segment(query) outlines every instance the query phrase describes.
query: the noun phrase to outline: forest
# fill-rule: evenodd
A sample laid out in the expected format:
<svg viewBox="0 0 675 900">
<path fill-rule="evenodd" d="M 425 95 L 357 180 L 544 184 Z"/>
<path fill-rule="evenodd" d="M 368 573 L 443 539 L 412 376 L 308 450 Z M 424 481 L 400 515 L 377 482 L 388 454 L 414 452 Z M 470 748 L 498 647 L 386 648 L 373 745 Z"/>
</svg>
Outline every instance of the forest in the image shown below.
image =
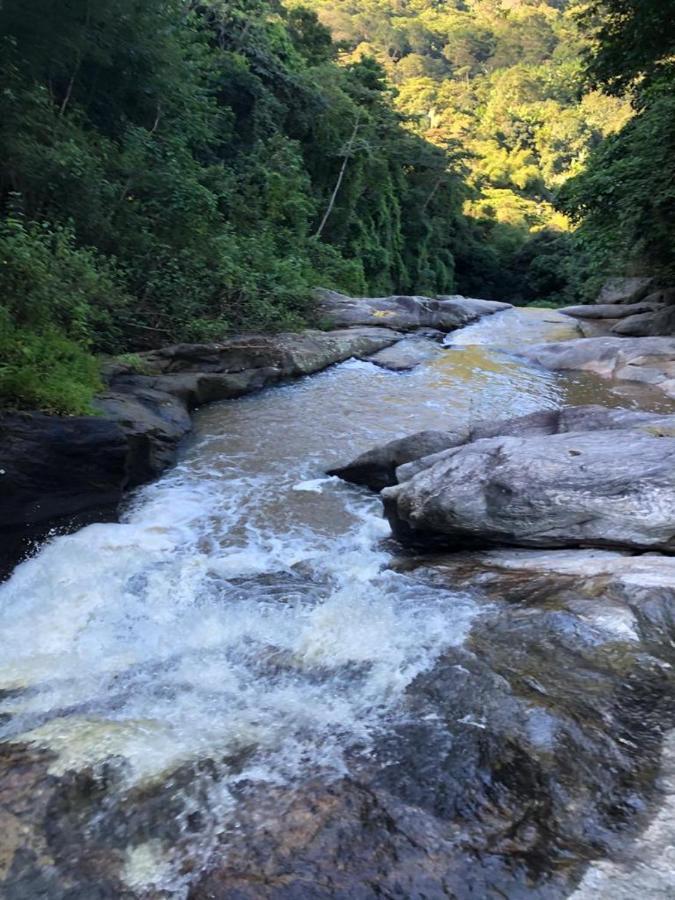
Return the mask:
<svg viewBox="0 0 675 900">
<path fill-rule="evenodd" d="M 675 262 L 672 222 L 675 214 L 675 0 L 302 0 L 36 0 L 5 0 L 0 7 L 0 405 L 69 414 L 87 412 L 98 388 L 101 358 L 173 342 L 215 339 L 233 331 L 294 329 L 311 322 L 311 291 L 318 285 L 356 294 L 456 292 L 523 303 L 585 300 L 607 274 L 644 272 L 672 278 Z"/>
</svg>

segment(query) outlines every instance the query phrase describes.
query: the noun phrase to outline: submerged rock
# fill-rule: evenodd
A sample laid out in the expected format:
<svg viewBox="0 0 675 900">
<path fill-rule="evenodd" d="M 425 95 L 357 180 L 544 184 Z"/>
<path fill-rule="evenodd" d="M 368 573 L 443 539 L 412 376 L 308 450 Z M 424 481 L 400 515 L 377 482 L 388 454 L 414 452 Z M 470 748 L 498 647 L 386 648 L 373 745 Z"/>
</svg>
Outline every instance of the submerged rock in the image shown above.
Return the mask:
<svg viewBox="0 0 675 900">
<path fill-rule="evenodd" d="M 476 620 L 465 646 L 451 646 L 410 682 L 388 720 L 347 753 L 344 775 L 325 776 L 318 764 L 305 777 L 269 780 L 256 776 L 255 746 L 223 758 L 192 760 L 143 784 L 128 785 L 121 759 L 64 771 L 52 751 L 6 743 L 1 750 L 0 893 L 9 900 L 37 896 L 148 900 L 180 887 L 191 900 L 319 898 L 446 898 L 507 897 L 516 900 L 561 900 L 570 894 L 591 862 L 610 855 L 623 856 L 627 843 L 645 823 L 656 800 L 663 731 L 672 726 L 675 652 L 675 558 L 594 551 L 503 551 L 401 561 L 399 566 L 452 603 L 458 586 L 485 600 L 485 612 Z"/>
<path fill-rule="evenodd" d="M 675 438 L 650 433 L 648 429 L 623 431 L 618 442 L 610 431 L 585 432 L 529 437 L 504 436 L 481 439 L 443 453 L 441 458 L 400 485 L 384 490 L 385 509 L 395 535 L 406 543 L 428 543 L 455 549 L 492 544 L 507 544 L 529 547 L 628 547 L 643 550 L 675 551 Z"/>
<path fill-rule="evenodd" d="M 511 304 L 454 296 L 443 296 L 436 299 L 420 296 L 404 296 L 398 295 L 376 298 L 352 298 L 333 291 L 319 290 L 316 294 L 318 302 L 317 313 L 334 327 L 343 327 L 372 325 L 387 327 L 402 331 L 414 331 L 419 329 L 432 328 L 446 332 L 505 309 L 511 308 Z"/>
</svg>

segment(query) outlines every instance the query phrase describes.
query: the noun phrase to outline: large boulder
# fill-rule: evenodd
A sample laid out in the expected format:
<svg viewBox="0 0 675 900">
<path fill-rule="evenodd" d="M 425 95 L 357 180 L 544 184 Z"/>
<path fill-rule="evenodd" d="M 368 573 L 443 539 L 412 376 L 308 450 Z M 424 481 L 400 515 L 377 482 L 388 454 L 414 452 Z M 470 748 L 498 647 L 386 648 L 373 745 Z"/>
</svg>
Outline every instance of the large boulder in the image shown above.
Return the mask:
<svg viewBox="0 0 675 900">
<path fill-rule="evenodd" d="M 612 333 L 625 336 L 639 337 L 650 336 L 671 335 L 675 334 L 675 306 L 670 305 L 663 308 L 633 315 L 621 320 L 613 326 Z"/>
<path fill-rule="evenodd" d="M 384 490 L 385 508 L 395 534 L 405 542 L 440 545 L 454 549 L 500 544 L 530 547 L 614 547 L 675 552 L 675 438 L 645 429 L 623 430 L 619 441 L 612 431 L 578 432 L 529 437 L 502 436 L 482 439 L 445 452 L 444 457 L 403 483 Z"/>
<path fill-rule="evenodd" d="M 388 486 L 396 484 L 396 471 L 398 467 L 413 460 L 430 455 L 462 443 L 466 440 L 467 435 L 459 432 L 424 431 L 377 446 L 362 454 L 346 465 L 329 470 L 327 474 L 337 476 L 350 483 L 366 486 L 375 491 L 379 491 Z"/>
<path fill-rule="evenodd" d="M 595 301 L 599 304 L 611 304 L 634 303 L 644 298 L 655 285 L 656 278 L 648 276 L 638 276 L 634 277 L 620 277 L 607 279 Z"/>
<path fill-rule="evenodd" d="M 527 346 L 518 351 L 518 355 L 530 362 L 554 371 L 583 370 L 594 372 L 602 377 L 624 381 L 638 382 L 653 385 L 675 398 L 675 337 L 644 337 L 636 338 L 609 336 L 578 339 L 554 343 Z"/>
<path fill-rule="evenodd" d="M 116 422 L 94 417 L 61 417 L 32 413 L 17 413 L 0 416 L 0 578 L 6 574 L 9 568 L 52 528 L 83 523 L 82 515 L 94 512 L 99 516 L 118 504 L 127 483 L 127 439 Z"/>
<path fill-rule="evenodd" d="M 675 416 L 662 415 L 618 408 L 609 408 L 597 405 L 541 410 L 515 418 L 494 422 L 480 423 L 470 428 L 441 431 L 423 431 L 376 446 L 363 453 L 346 465 L 332 469 L 328 473 L 355 484 L 364 485 L 376 491 L 407 480 L 447 456 L 452 449 L 467 443 L 498 436 L 530 437 L 584 431 L 627 429 L 643 430 L 648 433 L 675 437 Z"/>
<path fill-rule="evenodd" d="M 374 298 L 352 298 L 330 290 L 317 290 L 317 315 L 333 328 L 360 326 L 378 326 L 391 328 L 401 331 L 412 331 L 431 328 L 447 332 L 502 310 L 510 308 L 510 304 L 455 296 L 445 296 L 435 299 L 422 296 L 406 296 L 398 295 Z"/>
</svg>

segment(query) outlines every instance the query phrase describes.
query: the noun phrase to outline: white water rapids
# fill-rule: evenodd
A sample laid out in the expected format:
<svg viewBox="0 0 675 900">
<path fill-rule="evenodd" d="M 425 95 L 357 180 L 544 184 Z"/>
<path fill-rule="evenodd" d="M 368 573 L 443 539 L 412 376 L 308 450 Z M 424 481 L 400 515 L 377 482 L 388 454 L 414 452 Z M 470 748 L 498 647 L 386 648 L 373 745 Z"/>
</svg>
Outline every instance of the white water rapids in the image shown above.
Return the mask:
<svg viewBox="0 0 675 900">
<path fill-rule="evenodd" d="M 26 742 L 54 751 L 52 773 L 99 766 L 114 758 L 126 785 L 156 780 L 185 763 L 201 759 L 215 760 L 226 774 L 209 796 L 214 823 L 222 822 L 232 804 L 231 787 L 236 780 L 282 783 L 316 771 L 341 773 L 350 753 L 367 754 L 370 737 L 395 717 L 402 694 L 417 674 L 429 668 L 445 647 L 463 642 L 481 606 L 465 592 L 431 587 L 388 568 L 392 552 L 378 497 L 322 474 L 372 445 L 425 427 L 442 430 L 467 419 L 496 419 L 585 400 L 598 383 L 540 372 L 484 346 L 522 339 L 524 326 L 556 337 L 560 324 L 546 323 L 544 312 L 498 314 L 475 328 L 461 332 L 460 347 L 408 374 L 392 374 L 365 362 L 347 362 L 322 374 L 200 411 L 178 467 L 132 497 L 119 524 L 94 524 L 72 535 L 56 537 L 0 587 L 0 626 L 3 636 L 0 676 L 1 739 Z M 184 889 L 176 875 L 180 848 L 167 849 L 151 837 L 127 859 L 129 885 L 157 882 Z M 244 754 L 245 761 L 229 773 L 230 759 Z"/>
</svg>

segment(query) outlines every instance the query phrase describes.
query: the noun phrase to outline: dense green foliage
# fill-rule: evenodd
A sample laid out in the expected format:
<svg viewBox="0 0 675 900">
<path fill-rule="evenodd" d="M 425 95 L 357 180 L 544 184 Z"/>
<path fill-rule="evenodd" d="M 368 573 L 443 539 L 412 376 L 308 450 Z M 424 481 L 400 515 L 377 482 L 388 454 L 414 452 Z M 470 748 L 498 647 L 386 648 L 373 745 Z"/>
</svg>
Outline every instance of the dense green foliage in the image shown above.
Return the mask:
<svg viewBox="0 0 675 900">
<path fill-rule="evenodd" d="M 529 302 L 583 297 L 604 275 L 643 271 L 675 275 L 675 243 L 671 238 L 675 199 L 675 0 L 186 0 L 2 0 L 0 15 L 0 404 L 85 412 L 98 385 L 96 354 L 126 352 L 171 341 L 215 338 L 233 329 L 298 327 L 311 318 L 310 291 L 319 284 L 349 292 L 452 292 Z"/>
<path fill-rule="evenodd" d="M 675 0 L 594 0 L 585 7 L 583 20 L 592 38 L 587 56 L 589 74 L 595 83 L 614 93 L 630 92 L 637 113 L 620 132 L 607 139 L 590 156 L 586 169 L 564 187 L 559 200 L 560 207 L 580 226 L 575 235 L 575 250 L 586 259 L 591 272 L 639 273 L 655 274 L 670 282 L 675 278 L 675 241 L 672 234 L 675 217 Z"/>
<path fill-rule="evenodd" d="M 330 35 L 311 12 L 274 5 L 263 0 L 215 0 L 187 4 L 172 0 L 5 0 L 0 7 L 0 241 L 1 353 L 0 400 L 67 411 L 84 410 L 95 381 L 86 352 L 120 352 L 163 342 L 216 337 L 233 328 L 291 328 L 304 322 L 310 290 L 320 283 L 350 291 L 451 291 L 455 286 L 456 257 L 471 254 L 471 230 L 461 211 L 466 194 L 458 160 L 404 128 L 379 65 L 367 57 L 339 67 Z M 41 363 L 52 352 L 65 362 L 50 369 Z"/>
<path fill-rule="evenodd" d="M 441 147 L 461 147 L 467 154 L 473 198 L 466 208 L 478 225 L 482 246 L 459 271 L 463 289 L 485 297 L 526 300 L 565 293 L 569 288 L 572 265 L 569 221 L 553 206 L 557 192 L 568 179 L 582 171 L 591 151 L 631 116 L 630 104 L 585 84 L 581 59 L 590 41 L 586 30 L 580 28 L 578 3 L 563 0 L 351 0 L 297 0 L 311 3 L 342 45 L 344 61 L 356 59 L 364 52 L 376 56 L 396 89 L 395 106 L 406 115 L 417 133 Z"/>
</svg>

